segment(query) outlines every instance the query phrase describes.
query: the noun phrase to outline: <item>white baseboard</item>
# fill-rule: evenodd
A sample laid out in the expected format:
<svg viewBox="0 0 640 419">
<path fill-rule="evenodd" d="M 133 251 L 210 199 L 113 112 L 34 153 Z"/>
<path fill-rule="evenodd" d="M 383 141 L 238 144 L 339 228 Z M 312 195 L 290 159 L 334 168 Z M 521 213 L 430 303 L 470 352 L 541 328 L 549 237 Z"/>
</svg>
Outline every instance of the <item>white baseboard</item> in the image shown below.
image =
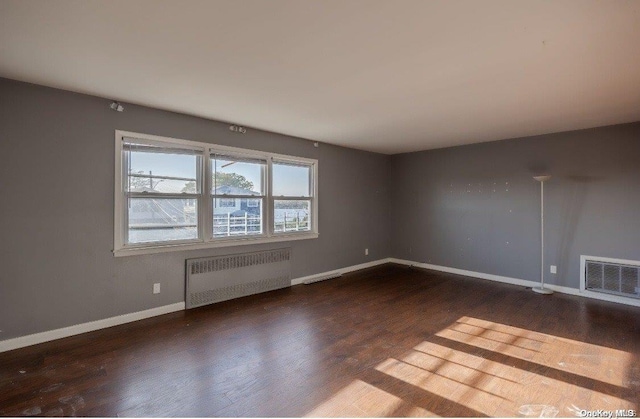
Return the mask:
<svg viewBox="0 0 640 419">
<path fill-rule="evenodd" d="M 389 262 L 407 266 L 411 266 L 471 277 L 472 277 L 527 287 L 535 287 L 539 285 L 539 282 L 478 272 L 436 265 L 417 262 L 394 258 L 389 258 Z M 560 293 L 578 296 L 605 301 L 640 307 L 640 301 L 613 295 L 596 293 L 588 290 L 581 291 L 580 289 L 545 283 L 545 287 Z"/>
<path fill-rule="evenodd" d="M 293 279 L 291 282 L 291 285 L 296 285 L 301 284 L 307 281 L 311 282 L 328 278 L 338 277 L 343 274 L 388 263 L 391 261 L 390 258 L 384 258 L 378 260 L 361 264 L 346 267 L 335 270 L 325 272 L 307 276 Z"/>
<path fill-rule="evenodd" d="M 164 306 L 127 314 L 112 317 L 62 328 L 9 339 L 0 341 L 0 353 L 37 344 L 97 330 L 165 314 L 185 309 L 185 301 Z M 334 276 L 367 268 L 383 264 L 388 263 L 389 259 L 387 258 L 378 260 L 331 271 L 294 279 L 291 281 L 291 285 L 295 285 L 300 284 L 307 280 L 319 279 L 323 277 L 334 275 Z"/>
<path fill-rule="evenodd" d="M 0 352 L 3 352 L 67 337 L 123 324 L 185 309 L 185 302 L 180 302 L 172 304 L 132 313 L 112 317 L 53 330 L 0 341 Z"/>
<path fill-rule="evenodd" d="M 173 304 L 85 323 L 48 331 L 0 341 L 0 352 L 7 351 L 84 333 L 161 315 L 186 309 L 184 301 Z M 538 282 L 509 277 L 483 273 L 448 267 L 394 258 L 385 258 L 374 261 L 350 266 L 335 270 L 293 279 L 290 285 L 296 285 L 326 277 L 337 277 L 343 274 L 384 264 L 391 263 L 422 268 L 516 285 L 527 287 L 538 286 Z M 640 306 L 640 301 L 625 299 L 612 295 L 595 293 L 590 291 L 550 284 L 545 284 L 545 286 L 557 292 L 589 298 L 635 306 Z"/>
</svg>

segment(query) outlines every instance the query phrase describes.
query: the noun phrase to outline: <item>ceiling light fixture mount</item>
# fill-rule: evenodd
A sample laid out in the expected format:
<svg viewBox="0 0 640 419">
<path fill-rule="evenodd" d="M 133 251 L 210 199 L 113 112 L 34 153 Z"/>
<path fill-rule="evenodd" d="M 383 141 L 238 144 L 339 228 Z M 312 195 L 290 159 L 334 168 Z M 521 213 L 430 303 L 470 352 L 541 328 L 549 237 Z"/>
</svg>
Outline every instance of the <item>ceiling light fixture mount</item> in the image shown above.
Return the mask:
<svg viewBox="0 0 640 419">
<path fill-rule="evenodd" d="M 230 131 L 235 132 L 242 134 L 245 134 L 247 131 L 248 130 L 244 127 L 235 125 L 231 125 L 229 128 Z"/>
<path fill-rule="evenodd" d="M 118 102 L 113 100 L 109 107 L 113 110 L 118 112 L 122 112 L 124 111 L 124 107 Z"/>
</svg>

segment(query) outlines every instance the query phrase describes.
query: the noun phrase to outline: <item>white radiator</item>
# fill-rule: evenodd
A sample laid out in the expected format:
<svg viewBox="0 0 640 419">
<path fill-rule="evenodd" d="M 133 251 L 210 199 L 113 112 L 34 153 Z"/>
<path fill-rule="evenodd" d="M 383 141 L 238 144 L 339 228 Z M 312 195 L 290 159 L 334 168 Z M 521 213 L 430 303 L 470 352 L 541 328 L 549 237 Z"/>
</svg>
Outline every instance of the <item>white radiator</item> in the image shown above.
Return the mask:
<svg viewBox="0 0 640 419">
<path fill-rule="evenodd" d="M 290 286 L 291 282 L 290 264 L 291 248 L 285 248 L 258 252 L 190 259 L 186 259 L 186 305 L 187 309 Z"/>
</svg>

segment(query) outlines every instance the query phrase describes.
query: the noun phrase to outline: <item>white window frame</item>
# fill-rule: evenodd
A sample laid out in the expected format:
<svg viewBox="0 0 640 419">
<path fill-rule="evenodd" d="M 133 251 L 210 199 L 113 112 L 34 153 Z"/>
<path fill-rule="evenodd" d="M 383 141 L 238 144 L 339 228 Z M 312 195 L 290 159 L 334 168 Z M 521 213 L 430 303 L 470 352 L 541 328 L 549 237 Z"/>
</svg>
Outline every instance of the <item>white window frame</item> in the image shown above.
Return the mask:
<svg viewBox="0 0 640 419">
<path fill-rule="evenodd" d="M 208 163 L 210 171 L 209 176 L 213 179 L 213 158 L 211 158 L 214 154 L 224 158 L 241 161 L 246 160 L 261 164 L 261 190 L 260 195 L 243 195 L 211 194 L 210 197 L 216 199 L 232 198 L 236 200 L 236 206 L 241 207 L 242 199 L 246 199 L 252 197 L 261 200 L 263 205 L 261 225 L 259 234 L 254 233 L 245 236 L 241 235 L 232 235 L 213 238 L 213 225 L 210 231 L 211 236 L 210 240 L 220 242 L 230 240 L 235 240 L 239 237 L 267 237 L 265 224 L 266 218 L 266 205 L 267 193 L 268 159 L 263 156 L 258 156 L 255 154 L 247 154 L 246 150 L 240 149 L 236 149 L 242 151 L 236 152 L 227 152 L 221 153 L 221 147 L 211 148 L 212 153 L 210 153 Z M 213 184 L 210 189 L 213 190 Z M 221 206 L 217 208 L 225 208 Z"/>
<path fill-rule="evenodd" d="M 269 196 L 269 207 L 275 210 L 275 201 L 296 201 L 300 200 L 311 201 L 309 218 L 311 218 L 310 231 L 313 231 L 313 225 L 316 214 L 313 209 L 315 205 L 316 195 L 314 191 L 315 177 L 314 168 L 307 163 L 289 158 L 273 158 L 270 165 L 277 164 L 305 167 L 310 167 L 310 173 L 309 186 L 310 196 L 277 195 L 273 195 Z M 270 227 L 272 230 L 274 235 L 283 235 L 290 234 L 286 230 L 282 232 L 275 232 L 274 220 L 272 218 Z"/>
<path fill-rule="evenodd" d="M 288 241 L 318 238 L 318 160 L 226 146 L 139 133 L 116 130 L 115 135 L 114 234 L 114 256 L 140 255 L 172 251 L 180 251 Z M 127 200 L 124 182 L 126 178 L 123 144 L 125 138 L 132 138 L 147 143 L 157 143 L 164 146 L 176 148 L 192 148 L 203 151 L 202 163 L 199 168 L 202 181 L 200 197 L 198 201 L 198 239 L 176 242 L 171 241 L 135 244 L 125 243 L 127 224 L 126 214 Z M 217 238 L 213 238 L 213 218 L 210 156 L 217 153 L 240 157 L 263 159 L 267 161 L 265 172 L 265 192 L 264 225 L 263 234 L 257 235 Z M 271 194 L 272 174 L 272 164 L 274 160 L 301 164 L 311 166 L 311 183 L 312 181 L 311 230 L 285 233 L 273 233 L 273 205 L 274 198 Z"/>
</svg>

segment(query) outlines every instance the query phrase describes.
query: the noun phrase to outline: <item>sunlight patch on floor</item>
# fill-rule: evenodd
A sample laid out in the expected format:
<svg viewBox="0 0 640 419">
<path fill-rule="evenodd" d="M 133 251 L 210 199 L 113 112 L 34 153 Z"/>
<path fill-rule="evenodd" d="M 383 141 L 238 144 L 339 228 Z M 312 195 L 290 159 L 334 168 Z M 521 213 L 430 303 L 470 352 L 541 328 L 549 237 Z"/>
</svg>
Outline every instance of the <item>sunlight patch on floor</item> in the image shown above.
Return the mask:
<svg viewBox="0 0 640 419">
<path fill-rule="evenodd" d="M 477 348 L 487 350 L 522 360 L 532 362 L 538 365 L 581 376 L 587 379 L 595 379 L 602 382 L 623 387 L 627 385 L 627 368 L 633 360 L 632 354 L 611 348 L 528 330 L 493 322 L 467 317 L 462 317 L 452 325 L 435 334 L 437 336 Z"/>
<path fill-rule="evenodd" d="M 464 317 L 436 334 L 438 343 L 424 341 L 399 359 L 390 358 L 376 366 L 376 370 L 457 404 L 490 416 L 536 416 L 573 415 L 581 409 L 635 409 L 635 404 L 624 398 L 626 369 L 632 360 L 631 355 L 618 350 L 476 319 Z"/>
<path fill-rule="evenodd" d="M 360 380 L 355 380 L 335 394 L 329 399 L 316 407 L 305 415 L 309 417 L 372 417 L 393 416 L 394 412 L 401 406 L 403 402 L 401 398 L 388 393 Z"/>
<path fill-rule="evenodd" d="M 628 385 L 628 369 L 633 361 L 632 354 L 615 349 L 469 317 L 462 317 L 455 322 L 395 358 L 389 357 L 370 370 L 363 371 L 354 381 L 310 412 L 307 416 L 483 416 L 536 417 L 575 416 L 582 410 L 611 409 L 636 409 L 634 392 Z"/>
</svg>

